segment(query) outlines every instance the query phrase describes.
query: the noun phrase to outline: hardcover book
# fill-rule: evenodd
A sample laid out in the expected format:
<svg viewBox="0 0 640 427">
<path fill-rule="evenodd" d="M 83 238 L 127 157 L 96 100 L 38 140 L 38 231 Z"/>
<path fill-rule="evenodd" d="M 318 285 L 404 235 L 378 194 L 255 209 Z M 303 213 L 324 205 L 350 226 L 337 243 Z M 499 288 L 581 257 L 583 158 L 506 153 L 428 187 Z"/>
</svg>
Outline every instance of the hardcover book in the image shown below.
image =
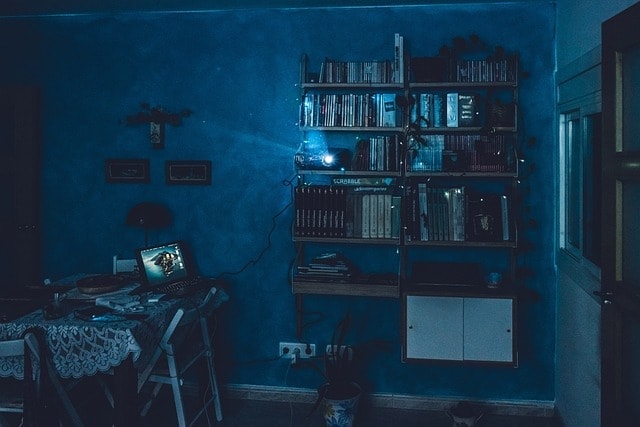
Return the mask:
<svg viewBox="0 0 640 427">
<path fill-rule="evenodd" d="M 458 93 L 447 93 L 446 98 L 446 121 L 447 127 L 458 127 Z"/>
<path fill-rule="evenodd" d="M 434 98 L 433 94 L 426 93 L 422 93 L 419 97 L 419 101 L 418 105 L 419 115 L 418 119 L 419 121 L 420 127 L 425 128 L 434 127 L 433 116 L 433 106 Z"/>
<path fill-rule="evenodd" d="M 487 194 L 473 193 L 468 195 L 467 200 L 467 226 L 466 228 L 467 240 L 472 241 L 498 241 L 503 240 L 502 223 L 502 204 L 499 196 L 494 194 Z"/>
<path fill-rule="evenodd" d="M 381 120 L 380 122 L 382 127 L 397 127 L 397 112 L 395 100 L 395 94 L 391 93 L 384 93 L 379 95 L 380 99 L 380 105 Z"/>
<path fill-rule="evenodd" d="M 362 234 L 361 238 L 370 238 L 370 210 L 371 202 L 370 204 L 371 194 L 363 194 L 361 199 L 362 203 L 361 214 Z"/>
<path fill-rule="evenodd" d="M 391 238 L 400 238 L 401 218 L 401 196 L 392 196 L 391 217 Z"/>
<path fill-rule="evenodd" d="M 369 236 L 366 237 L 374 238 L 378 238 L 378 204 L 377 197 L 374 193 L 369 195 Z"/>
<path fill-rule="evenodd" d="M 471 127 L 475 125 L 476 121 L 476 103 L 475 96 L 466 94 L 460 94 L 458 98 L 458 112 L 459 116 L 458 125 L 462 127 Z"/>
<path fill-rule="evenodd" d="M 433 94 L 433 127 L 439 128 L 440 127 L 444 127 L 445 121 L 445 106 L 446 100 L 444 99 L 442 94 Z"/>
<path fill-rule="evenodd" d="M 419 223 L 420 229 L 420 241 L 426 241 L 430 240 L 429 237 L 428 216 L 427 193 L 427 184 L 424 182 L 420 182 L 418 185 L 419 214 L 420 219 Z"/>
</svg>

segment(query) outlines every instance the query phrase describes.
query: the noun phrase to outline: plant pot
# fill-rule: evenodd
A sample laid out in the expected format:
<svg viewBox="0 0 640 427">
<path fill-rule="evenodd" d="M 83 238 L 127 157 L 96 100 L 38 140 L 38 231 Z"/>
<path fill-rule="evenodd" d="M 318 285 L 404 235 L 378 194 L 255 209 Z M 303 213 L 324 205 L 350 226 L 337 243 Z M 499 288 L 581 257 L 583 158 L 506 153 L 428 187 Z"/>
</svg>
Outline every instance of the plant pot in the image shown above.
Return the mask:
<svg viewBox="0 0 640 427">
<path fill-rule="evenodd" d="M 338 390 L 327 385 L 325 396 L 322 401 L 323 410 L 323 414 L 327 427 L 352 427 L 357 409 L 358 404 L 361 394 L 361 389 L 359 385 L 355 383 L 350 383 Z"/>
</svg>

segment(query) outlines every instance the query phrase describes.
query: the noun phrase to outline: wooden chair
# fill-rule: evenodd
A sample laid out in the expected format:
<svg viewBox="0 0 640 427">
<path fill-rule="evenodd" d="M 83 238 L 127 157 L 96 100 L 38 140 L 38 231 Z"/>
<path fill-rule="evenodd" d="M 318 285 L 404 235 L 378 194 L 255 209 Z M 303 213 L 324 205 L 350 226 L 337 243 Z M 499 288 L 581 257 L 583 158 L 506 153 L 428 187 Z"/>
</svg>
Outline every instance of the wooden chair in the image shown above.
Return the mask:
<svg viewBox="0 0 640 427">
<path fill-rule="evenodd" d="M 163 336 L 159 345 L 149 363 L 139 376 L 138 391 L 140 392 L 145 384 L 155 383 L 149 397 L 140 414 L 146 415 L 163 385 L 170 385 L 172 390 L 178 423 L 180 427 L 191 425 L 203 415 L 207 414 L 207 408 L 213 403 L 217 420 L 222 421 L 222 414 L 214 362 L 214 355 L 212 345 L 212 336 L 209 331 L 208 321 L 215 309 L 214 296 L 217 288 L 211 288 L 200 305 L 189 308 L 181 308 L 176 311 Z M 198 365 L 199 362 L 204 362 L 207 369 L 207 387 L 200 390 L 203 397 L 203 404 L 188 424 L 183 399 L 185 373 Z"/>
</svg>

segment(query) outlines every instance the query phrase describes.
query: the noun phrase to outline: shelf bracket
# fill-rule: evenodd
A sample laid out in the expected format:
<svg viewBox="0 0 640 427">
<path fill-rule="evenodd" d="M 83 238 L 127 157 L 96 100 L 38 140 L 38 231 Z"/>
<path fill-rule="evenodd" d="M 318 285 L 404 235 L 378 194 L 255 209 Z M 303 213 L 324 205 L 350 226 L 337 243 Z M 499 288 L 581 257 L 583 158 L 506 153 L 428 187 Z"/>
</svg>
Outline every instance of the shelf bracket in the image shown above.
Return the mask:
<svg viewBox="0 0 640 427">
<path fill-rule="evenodd" d="M 296 335 L 299 341 L 302 342 L 302 313 L 303 295 L 298 293 L 299 294 L 295 294 L 296 302 Z"/>
</svg>

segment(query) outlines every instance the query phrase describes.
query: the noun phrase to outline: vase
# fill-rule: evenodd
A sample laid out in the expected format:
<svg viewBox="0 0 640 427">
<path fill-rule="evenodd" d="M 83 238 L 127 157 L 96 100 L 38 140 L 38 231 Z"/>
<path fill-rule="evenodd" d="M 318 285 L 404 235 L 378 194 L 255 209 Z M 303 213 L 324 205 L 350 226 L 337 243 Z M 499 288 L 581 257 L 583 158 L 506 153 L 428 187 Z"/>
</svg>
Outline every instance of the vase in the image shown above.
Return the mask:
<svg viewBox="0 0 640 427">
<path fill-rule="evenodd" d="M 353 385 L 358 389 L 357 394 L 352 397 L 343 399 L 323 398 L 323 414 L 327 427 L 352 427 L 361 393 L 360 388 L 357 384 Z"/>
</svg>

